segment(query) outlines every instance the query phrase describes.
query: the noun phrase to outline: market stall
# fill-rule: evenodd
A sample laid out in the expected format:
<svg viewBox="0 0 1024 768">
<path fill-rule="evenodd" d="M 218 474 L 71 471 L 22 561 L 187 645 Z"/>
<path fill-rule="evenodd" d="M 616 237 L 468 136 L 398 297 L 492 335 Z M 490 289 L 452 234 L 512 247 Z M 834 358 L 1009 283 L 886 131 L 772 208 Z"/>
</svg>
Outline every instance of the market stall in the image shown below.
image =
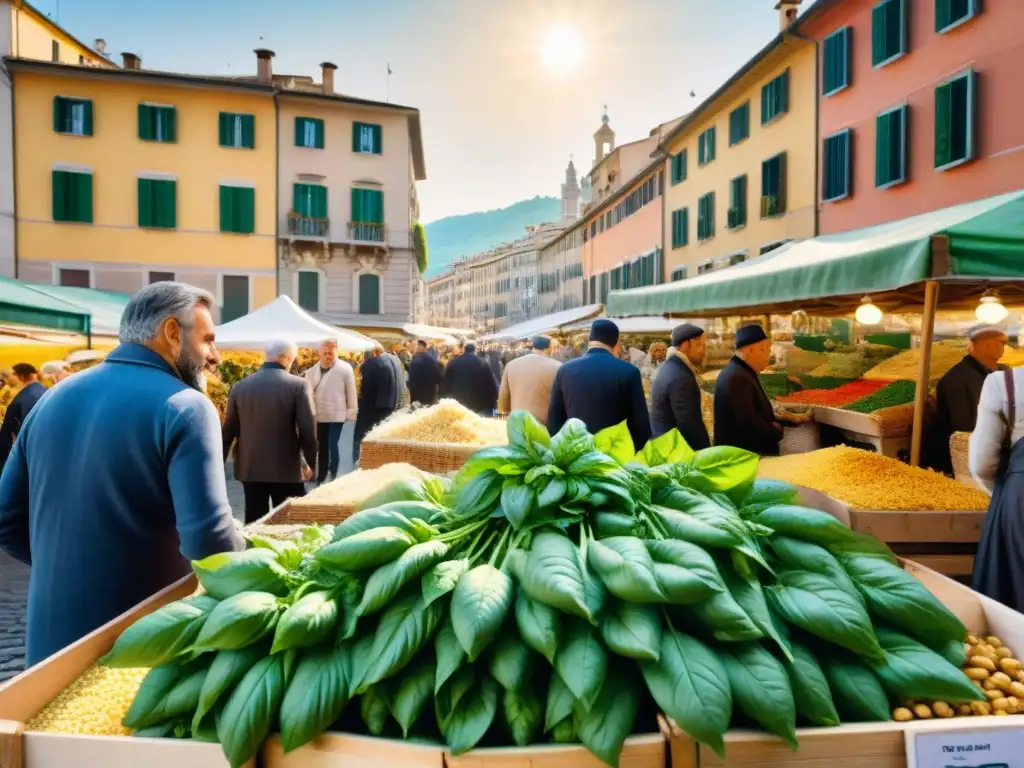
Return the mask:
<svg viewBox="0 0 1024 768">
<path fill-rule="evenodd" d="M 598 316 L 603 308 L 601 304 L 592 304 L 581 307 L 564 310 L 546 315 L 513 325 L 505 329 L 480 337 L 481 342 L 509 342 L 526 340 L 537 335 L 549 333 L 560 330 L 567 326 Z"/>
<path fill-rule="evenodd" d="M 261 350 L 272 337 L 285 337 L 301 347 L 317 347 L 324 339 L 336 339 L 340 352 L 359 352 L 371 349 L 374 344 L 373 340 L 353 331 L 333 326 L 318 320 L 303 310 L 288 296 L 280 296 L 272 302 L 240 318 L 216 327 L 217 345 L 220 349 L 235 350 Z"/>
</svg>

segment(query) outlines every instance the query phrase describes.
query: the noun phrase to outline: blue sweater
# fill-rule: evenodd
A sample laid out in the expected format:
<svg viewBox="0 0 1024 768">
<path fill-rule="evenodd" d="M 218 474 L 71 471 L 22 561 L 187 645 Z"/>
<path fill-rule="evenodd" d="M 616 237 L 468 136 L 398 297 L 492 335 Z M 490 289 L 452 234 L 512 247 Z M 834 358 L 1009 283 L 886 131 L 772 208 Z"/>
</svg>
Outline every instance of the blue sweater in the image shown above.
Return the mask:
<svg viewBox="0 0 1024 768">
<path fill-rule="evenodd" d="M 189 560 L 245 546 L 233 520 L 225 486 L 219 417 L 213 405 L 203 394 L 188 387 L 159 355 L 141 345 L 121 344 L 103 363 L 76 375 L 49 391 L 29 414 L 0 477 L 0 549 L 31 566 L 28 604 L 26 653 L 28 665 L 35 664 L 127 610 L 189 572 Z"/>
</svg>

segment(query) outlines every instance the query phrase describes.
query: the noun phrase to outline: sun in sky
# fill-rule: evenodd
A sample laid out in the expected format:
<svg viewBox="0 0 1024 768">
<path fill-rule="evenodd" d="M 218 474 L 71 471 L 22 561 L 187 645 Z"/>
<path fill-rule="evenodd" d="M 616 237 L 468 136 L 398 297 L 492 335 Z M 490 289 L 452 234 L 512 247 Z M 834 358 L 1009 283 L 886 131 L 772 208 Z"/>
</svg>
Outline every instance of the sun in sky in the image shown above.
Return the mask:
<svg viewBox="0 0 1024 768">
<path fill-rule="evenodd" d="M 571 73 L 578 69 L 584 57 L 585 46 L 582 34 L 578 28 L 564 24 L 557 24 L 546 29 L 541 40 L 541 59 L 546 70 L 555 74 L 562 75 Z"/>
</svg>

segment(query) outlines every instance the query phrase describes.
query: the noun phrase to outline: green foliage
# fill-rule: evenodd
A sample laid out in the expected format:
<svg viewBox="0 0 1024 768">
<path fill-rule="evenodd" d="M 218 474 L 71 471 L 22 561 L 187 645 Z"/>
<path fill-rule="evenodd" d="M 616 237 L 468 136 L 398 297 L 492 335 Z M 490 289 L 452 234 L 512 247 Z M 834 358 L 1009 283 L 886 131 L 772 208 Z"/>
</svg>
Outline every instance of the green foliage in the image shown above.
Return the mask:
<svg viewBox="0 0 1024 768">
<path fill-rule="evenodd" d="M 422 275 L 426 270 L 428 265 L 428 251 L 426 231 L 420 222 L 414 222 L 412 230 L 413 249 L 419 271 Z"/>
</svg>

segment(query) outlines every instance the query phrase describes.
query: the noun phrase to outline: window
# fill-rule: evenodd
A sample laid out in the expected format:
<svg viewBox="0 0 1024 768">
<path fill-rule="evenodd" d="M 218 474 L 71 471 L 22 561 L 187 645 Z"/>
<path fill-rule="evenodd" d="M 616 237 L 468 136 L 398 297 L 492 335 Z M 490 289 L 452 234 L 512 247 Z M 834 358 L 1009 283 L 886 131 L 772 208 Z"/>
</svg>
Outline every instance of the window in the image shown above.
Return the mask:
<svg viewBox="0 0 1024 768">
<path fill-rule="evenodd" d="M 786 188 L 786 153 L 782 153 L 762 162 L 762 180 L 761 219 L 784 214 L 786 210 L 786 202 L 785 198 Z"/>
<path fill-rule="evenodd" d="M 138 226 L 148 228 L 165 228 L 174 229 L 176 225 L 176 181 L 172 180 L 145 178 L 138 178 L 137 218 Z"/>
<path fill-rule="evenodd" d="M 715 233 L 714 192 L 709 192 L 698 200 L 698 217 L 697 230 L 698 240 L 703 241 L 712 238 Z"/>
<path fill-rule="evenodd" d="M 359 305 L 358 310 L 359 314 L 380 314 L 380 276 L 373 274 L 361 274 L 358 278 L 358 295 Z"/>
<path fill-rule="evenodd" d="M 967 162 L 974 158 L 974 130 L 976 103 L 976 73 L 969 71 L 936 88 L 935 95 L 935 150 L 934 167 L 939 170 L 944 170 Z"/>
<path fill-rule="evenodd" d="M 371 189 L 351 188 L 351 210 L 352 238 L 356 240 L 379 242 L 383 242 L 383 194 L 381 190 Z"/>
<path fill-rule="evenodd" d="M 297 279 L 297 302 L 301 308 L 310 312 L 320 312 L 320 273 L 312 270 L 300 270 L 296 273 Z"/>
<path fill-rule="evenodd" d="M 688 246 L 688 208 L 683 208 L 672 212 L 672 249 Z"/>
<path fill-rule="evenodd" d="M 70 98 L 58 96 L 54 98 L 54 132 L 82 136 L 93 136 L 93 105 L 91 100 Z"/>
<path fill-rule="evenodd" d="M 239 318 L 249 313 L 249 276 L 225 275 L 222 278 L 222 304 L 220 314 L 220 322 L 225 323 Z"/>
<path fill-rule="evenodd" d="M 610 276 L 608 272 L 605 272 L 600 275 L 600 303 L 606 303 L 608 295 L 610 290 L 609 286 L 610 280 Z"/>
<path fill-rule="evenodd" d="M 60 62 L 60 45 L 57 40 L 53 40 L 51 44 L 51 60 L 54 62 Z"/>
<path fill-rule="evenodd" d="M 736 145 L 750 136 L 749 120 L 749 101 L 731 112 L 729 118 L 729 142 L 731 146 Z"/>
<path fill-rule="evenodd" d="M 700 134 L 698 141 L 698 165 L 702 166 L 712 162 L 715 158 L 715 126 L 712 126 Z"/>
<path fill-rule="evenodd" d="M 881 114 L 876 119 L 876 187 L 885 188 L 906 181 L 907 137 L 907 127 L 908 107 L 904 105 Z"/>
<path fill-rule="evenodd" d="M 876 67 L 884 66 L 907 53 L 907 27 L 905 9 L 905 0 L 884 0 L 873 7 L 872 16 L 872 65 Z"/>
<path fill-rule="evenodd" d="M 171 272 L 157 271 L 150 271 L 148 274 L 148 280 L 149 284 L 160 282 L 171 282 L 175 281 L 175 273 Z"/>
<path fill-rule="evenodd" d="M 686 279 L 687 278 L 688 270 L 686 267 L 680 267 L 673 270 L 671 274 L 671 281 L 674 282 Z"/>
<path fill-rule="evenodd" d="M 822 92 L 824 96 L 830 96 L 843 90 L 851 85 L 852 35 L 852 27 L 844 27 L 826 37 L 823 46 Z"/>
<path fill-rule="evenodd" d="M 91 288 L 91 276 L 89 270 L 77 269 L 58 269 L 59 285 L 68 287 Z"/>
<path fill-rule="evenodd" d="M 592 275 L 589 279 L 589 291 L 585 297 L 585 300 L 589 298 L 590 303 L 597 303 L 597 275 Z"/>
<path fill-rule="evenodd" d="M 671 157 L 671 182 L 673 186 L 686 180 L 687 174 L 687 151 L 684 149 Z"/>
<path fill-rule="evenodd" d="M 141 140 L 165 143 L 171 143 L 175 141 L 176 109 L 171 106 L 159 106 L 144 104 L 138 104 L 138 135 Z"/>
<path fill-rule="evenodd" d="M 592 238 L 596 236 L 597 232 L 597 222 L 591 222 L 590 229 L 590 237 Z"/>
<path fill-rule="evenodd" d="M 947 32 L 972 18 L 980 12 L 980 0 L 936 0 L 936 32 L 941 34 Z"/>
<path fill-rule="evenodd" d="M 733 229 L 745 226 L 747 222 L 747 176 L 743 175 L 730 180 L 730 205 L 727 217 L 727 225 L 729 229 Z"/>
<path fill-rule="evenodd" d="M 327 187 L 320 185 L 295 183 L 293 187 L 293 211 L 301 217 L 317 219 L 324 219 L 328 217 L 327 194 Z"/>
<path fill-rule="evenodd" d="M 295 117 L 295 146 L 300 147 L 322 149 L 324 148 L 324 120 L 307 117 Z"/>
<path fill-rule="evenodd" d="M 697 265 L 697 274 L 698 276 L 712 272 L 714 269 L 714 263 L 711 261 L 706 261 Z"/>
<path fill-rule="evenodd" d="M 765 125 L 775 120 L 788 111 L 788 98 L 789 70 L 786 70 L 764 85 L 761 90 L 761 124 Z"/>
<path fill-rule="evenodd" d="M 826 137 L 823 143 L 823 161 L 822 198 L 824 202 L 834 202 L 851 196 L 851 152 L 852 132 L 848 129 Z"/>
<path fill-rule="evenodd" d="M 254 148 L 254 115 L 222 112 L 219 115 L 219 143 L 221 147 L 236 148 Z"/>
<path fill-rule="evenodd" d="M 250 234 L 254 232 L 254 189 L 250 187 L 236 187 L 221 185 L 219 194 L 220 200 L 220 232 Z"/>
<path fill-rule="evenodd" d="M 85 172 L 54 170 L 52 174 L 52 216 L 54 221 L 69 222 L 92 223 L 93 218 L 92 191 L 93 178 L 91 172 Z"/>
<path fill-rule="evenodd" d="M 353 152 L 375 154 L 382 154 L 382 133 L 380 125 L 355 122 L 353 124 Z"/>
</svg>

